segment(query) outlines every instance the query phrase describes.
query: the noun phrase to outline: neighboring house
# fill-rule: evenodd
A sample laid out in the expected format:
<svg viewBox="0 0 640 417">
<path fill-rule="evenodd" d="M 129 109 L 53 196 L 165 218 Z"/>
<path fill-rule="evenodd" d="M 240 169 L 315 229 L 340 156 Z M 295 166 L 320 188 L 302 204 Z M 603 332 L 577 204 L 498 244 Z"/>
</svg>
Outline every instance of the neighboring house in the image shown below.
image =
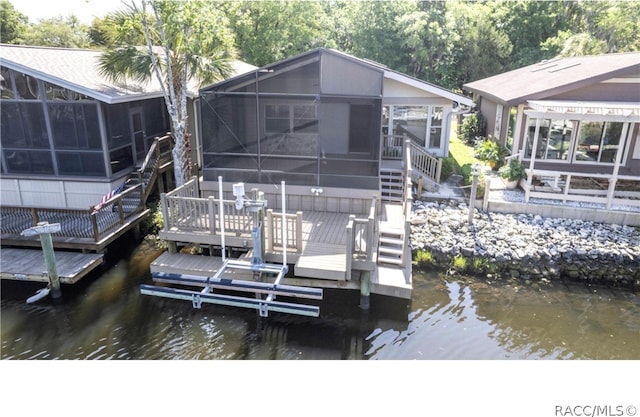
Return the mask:
<svg viewBox="0 0 640 417">
<path fill-rule="evenodd" d="M 159 84 L 154 80 L 144 84 L 130 81 L 125 84 L 117 84 L 102 76 L 98 70 L 100 51 L 92 50 L 6 45 L 0 45 L 1 97 L 1 177 L 0 184 L 2 206 L 8 206 L 86 209 L 100 202 L 101 197 L 120 185 L 126 178 L 145 158 L 153 139 L 170 131 L 170 123 Z M 195 149 L 199 139 L 194 115 L 197 111 L 197 87 L 193 86 L 189 93 L 189 129 Z M 255 67 L 237 61 L 235 68 L 237 74 Z"/>
<path fill-rule="evenodd" d="M 608 209 L 624 206 L 640 206 L 640 52 L 556 58 L 463 85 L 466 90 L 472 92 L 480 110 L 487 120 L 487 133 L 511 149 L 511 155 L 519 157 L 527 170 L 527 177 L 521 184 L 525 190 L 527 203 L 532 196 L 565 201 L 569 200 L 601 204 Z"/>
<path fill-rule="evenodd" d="M 309 195 L 309 186 L 317 193 L 340 190 L 353 196 L 363 192 L 368 198 L 380 188 L 382 161 L 402 158 L 405 139 L 412 139 L 412 156 L 424 155 L 447 157 L 451 118 L 474 104 L 470 99 L 434 85 L 391 70 L 379 64 L 351 56 L 335 50 L 318 48 L 200 90 L 200 104 L 203 144 L 203 189 L 213 189 L 219 175 L 227 182 L 243 182 L 259 184 L 278 184 L 283 180 L 292 186 L 304 186 L 290 192 Z"/>
</svg>

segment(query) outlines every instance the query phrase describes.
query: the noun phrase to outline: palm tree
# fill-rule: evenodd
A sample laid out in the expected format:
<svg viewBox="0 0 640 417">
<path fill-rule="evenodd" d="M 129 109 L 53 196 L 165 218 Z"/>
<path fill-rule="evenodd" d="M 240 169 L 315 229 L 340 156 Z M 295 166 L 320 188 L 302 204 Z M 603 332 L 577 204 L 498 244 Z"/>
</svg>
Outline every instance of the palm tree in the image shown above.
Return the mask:
<svg viewBox="0 0 640 417">
<path fill-rule="evenodd" d="M 223 15 L 212 7 L 213 2 L 197 0 L 182 1 L 168 0 L 131 0 L 126 10 L 112 14 L 112 20 L 120 28 L 111 33 L 110 47 L 102 54 L 99 65 L 101 73 L 116 82 L 132 79 L 142 82 L 150 81 L 154 76 L 161 86 L 170 120 L 175 143 L 173 151 L 174 171 L 177 186 L 181 185 L 190 177 L 190 166 L 187 136 L 187 103 L 188 81 L 193 80 L 202 85 L 225 79 L 230 73 L 233 54 L 233 39 Z M 132 30 L 142 31 L 147 45 L 132 45 L 123 43 L 134 38 L 131 34 Z"/>
</svg>

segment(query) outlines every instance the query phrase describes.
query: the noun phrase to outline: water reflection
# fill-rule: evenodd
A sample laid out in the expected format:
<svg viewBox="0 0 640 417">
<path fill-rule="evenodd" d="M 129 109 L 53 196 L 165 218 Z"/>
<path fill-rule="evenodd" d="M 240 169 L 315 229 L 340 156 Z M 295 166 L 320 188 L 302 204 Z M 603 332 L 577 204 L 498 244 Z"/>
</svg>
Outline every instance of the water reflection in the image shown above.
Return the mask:
<svg viewBox="0 0 640 417">
<path fill-rule="evenodd" d="M 335 359 L 351 360 L 368 359 L 640 359 L 640 301 L 632 292 L 572 284 L 526 285 L 514 282 L 493 282 L 428 273 L 414 273 L 414 296 L 410 302 L 373 296 L 371 310 L 367 312 L 358 309 L 359 293 L 327 289 L 321 305 L 321 318 L 310 318 L 274 314 L 266 319 L 260 319 L 255 311 L 208 305 L 197 311 L 187 302 L 139 295 L 138 284 L 150 282 L 149 264 L 159 253 L 144 245 L 125 249 L 134 251 L 129 261 L 119 261 L 100 276 L 88 277 L 71 288 L 63 287 L 63 302 L 54 304 L 49 300 L 27 305 L 25 301 L 40 285 L 2 281 L 1 359 L 248 359 L 252 360 Z"/>
</svg>

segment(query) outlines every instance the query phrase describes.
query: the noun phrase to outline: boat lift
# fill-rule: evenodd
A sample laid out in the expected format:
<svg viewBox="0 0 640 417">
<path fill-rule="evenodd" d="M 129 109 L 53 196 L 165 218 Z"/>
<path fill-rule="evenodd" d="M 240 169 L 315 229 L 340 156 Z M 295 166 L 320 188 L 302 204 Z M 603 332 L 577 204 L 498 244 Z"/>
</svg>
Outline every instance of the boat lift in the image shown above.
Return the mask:
<svg viewBox="0 0 640 417">
<path fill-rule="evenodd" d="M 286 240 L 283 244 L 283 260 L 281 265 L 277 264 L 265 263 L 263 259 L 264 243 L 262 232 L 262 224 L 267 201 L 262 199 L 260 194 L 250 199 L 246 197 L 243 183 L 233 184 L 233 193 L 236 198 L 235 205 L 237 210 L 245 208 L 254 215 L 254 226 L 252 230 L 253 254 L 250 262 L 233 259 L 226 259 L 224 221 L 221 220 L 221 241 L 223 266 L 212 276 L 206 277 L 193 275 L 156 272 L 152 274 L 154 281 L 187 286 L 204 287 L 199 291 L 142 284 L 140 288 L 140 294 L 191 301 L 193 308 L 201 309 L 202 303 L 207 303 L 237 307 L 257 309 L 261 317 L 267 317 L 271 311 L 315 317 L 319 316 L 319 306 L 276 301 L 276 296 L 281 296 L 321 300 L 323 296 L 323 289 L 280 284 L 288 271 Z M 234 272 L 252 273 L 255 279 L 268 275 L 275 278 L 274 283 L 241 279 L 233 279 Z M 255 298 L 213 293 L 213 289 L 217 289 L 255 293 Z M 282 225 L 284 229 L 283 236 L 287 235 L 285 215 L 285 184 L 282 180 Z M 223 202 L 222 177 L 218 177 L 219 183 L 219 199 Z M 223 204 L 219 204 L 219 219 L 224 219 Z"/>
</svg>

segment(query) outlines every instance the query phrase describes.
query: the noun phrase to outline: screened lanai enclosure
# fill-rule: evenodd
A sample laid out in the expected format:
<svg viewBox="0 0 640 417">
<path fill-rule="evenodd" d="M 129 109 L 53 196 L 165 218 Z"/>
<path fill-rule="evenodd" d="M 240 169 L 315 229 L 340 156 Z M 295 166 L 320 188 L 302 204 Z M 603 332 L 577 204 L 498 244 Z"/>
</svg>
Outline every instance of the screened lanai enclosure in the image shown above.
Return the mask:
<svg viewBox="0 0 640 417">
<path fill-rule="evenodd" d="M 203 181 L 215 181 L 219 175 L 227 181 L 274 184 L 284 181 L 292 185 L 340 187 L 378 190 L 383 71 L 363 61 L 336 54 L 326 50 L 316 50 L 311 52 L 205 89 L 200 91 L 203 140 Z"/>
</svg>

